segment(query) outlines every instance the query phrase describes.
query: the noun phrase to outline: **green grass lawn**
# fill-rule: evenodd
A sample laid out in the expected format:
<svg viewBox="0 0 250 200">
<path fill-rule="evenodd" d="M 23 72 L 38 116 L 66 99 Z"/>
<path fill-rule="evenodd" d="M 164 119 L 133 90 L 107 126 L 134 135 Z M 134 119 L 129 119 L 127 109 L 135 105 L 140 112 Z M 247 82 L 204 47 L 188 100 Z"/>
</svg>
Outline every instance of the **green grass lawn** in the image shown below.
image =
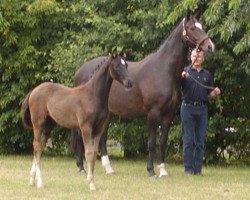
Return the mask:
<svg viewBox="0 0 250 200">
<path fill-rule="evenodd" d="M 97 190 L 96 192 L 90 192 L 86 180 L 86 174 L 81 175 L 77 173 L 74 159 L 66 157 L 55 157 L 43 156 L 42 161 L 43 189 L 38 189 L 28 185 L 29 173 L 32 161 L 32 156 L 0 156 L 0 200 L 19 199 L 17 200 L 38 199 L 59 200 L 63 199 L 72 200 L 78 199 L 115 200 L 168 200 L 235 200 L 250 200 L 250 171 L 249 167 L 229 167 L 204 167 L 204 176 L 185 176 L 181 165 L 173 164 L 167 164 L 167 170 L 169 174 L 168 178 L 152 180 L 148 178 L 148 174 L 146 170 L 146 160 L 142 161 L 135 161 L 120 159 L 111 159 L 113 167 L 116 171 L 115 175 L 109 176 L 105 175 L 100 160 L 97 161 L 95 171 L 95 179 Z"/>
</svg>

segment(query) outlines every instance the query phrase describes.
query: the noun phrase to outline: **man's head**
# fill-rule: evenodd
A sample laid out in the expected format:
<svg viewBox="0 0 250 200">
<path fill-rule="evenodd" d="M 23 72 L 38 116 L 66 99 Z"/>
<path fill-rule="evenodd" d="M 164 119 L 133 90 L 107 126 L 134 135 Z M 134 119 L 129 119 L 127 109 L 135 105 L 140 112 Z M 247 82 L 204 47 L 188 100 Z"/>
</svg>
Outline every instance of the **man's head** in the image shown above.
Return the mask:
<svg viewBox="0 0 250 200">
<path fill-rule="evenodd" d="M 191 60 L 194 67 L 200 67 L 202 64 L 204 60 L 205 56 L 204 52 L 198 49 L 193 49 L 191 53 Z"/>
</svg>

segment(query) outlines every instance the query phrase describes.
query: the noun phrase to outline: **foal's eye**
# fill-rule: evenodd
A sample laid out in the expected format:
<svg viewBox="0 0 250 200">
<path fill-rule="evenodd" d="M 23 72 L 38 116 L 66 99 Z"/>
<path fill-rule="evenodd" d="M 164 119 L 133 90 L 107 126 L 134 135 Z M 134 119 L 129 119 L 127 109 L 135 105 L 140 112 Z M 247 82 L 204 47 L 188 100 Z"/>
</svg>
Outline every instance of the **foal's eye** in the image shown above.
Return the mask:
<svg viewBox="0 0 250 200">
<path fill-rule="evenodd" d="M 121 63 L 124 65 L 126 65 L 125 61 L 122 59 L 121 58 Z"/>
</svg>

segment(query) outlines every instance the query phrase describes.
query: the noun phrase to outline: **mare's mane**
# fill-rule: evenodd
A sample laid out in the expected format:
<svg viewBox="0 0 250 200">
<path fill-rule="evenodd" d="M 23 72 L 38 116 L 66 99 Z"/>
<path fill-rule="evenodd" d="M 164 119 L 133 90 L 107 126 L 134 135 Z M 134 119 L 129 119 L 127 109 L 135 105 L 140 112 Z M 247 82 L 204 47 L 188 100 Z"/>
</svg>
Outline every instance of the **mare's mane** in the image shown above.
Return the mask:
<svg viewBox="0 0 250 200">
<path fill-rule="evenodd" d="M 179 20 L 177 23 L 172 29 L 169 33 L 171 34 L 169 35 L 167 35 L 163 41 L 161 43 L 156 51 L 157 52 L 163 48 L 163 47 L 167 45 L 168 42 L 169 44 L 170 39 L 171 41 L 173 37 L 176 37 L 176 32 L 177 32 L 180 25 L 180 24 Z M 183 21 L 182 22 L 183 24 Z"/>
<path fill-rule="evenodd" d="M 172 38 L 176 36 L 176 32 L 178 29 L 178 25 L 179 27 L 180 23 L 178 20 L 175 25 L 173 27 L 169 33 L 171 34 L 169 36 L 168 34 L 163 38 L 165 39 L 162 39 L 158 46 L 158 48 L 154 51 L 147 55 L 144 59 L 156 53 L 158 53 L 158 51 L 162 50 L 162 48 L 166 46 Z"/>
</svg>

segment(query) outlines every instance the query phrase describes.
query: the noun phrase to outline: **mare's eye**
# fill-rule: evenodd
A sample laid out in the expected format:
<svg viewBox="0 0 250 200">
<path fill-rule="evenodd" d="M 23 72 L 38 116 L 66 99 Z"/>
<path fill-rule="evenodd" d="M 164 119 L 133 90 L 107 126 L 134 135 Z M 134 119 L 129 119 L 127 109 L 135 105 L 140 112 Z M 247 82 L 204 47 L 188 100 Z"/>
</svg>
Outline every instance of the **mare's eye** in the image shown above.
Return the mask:
<svg viewBox="0 0 250 200">
<path fill-rule="evenodd" d="M 193 31 L 197 28 L 195 26 L 191 26 L 190 29 L 192 31 Z"/>
</svg>

